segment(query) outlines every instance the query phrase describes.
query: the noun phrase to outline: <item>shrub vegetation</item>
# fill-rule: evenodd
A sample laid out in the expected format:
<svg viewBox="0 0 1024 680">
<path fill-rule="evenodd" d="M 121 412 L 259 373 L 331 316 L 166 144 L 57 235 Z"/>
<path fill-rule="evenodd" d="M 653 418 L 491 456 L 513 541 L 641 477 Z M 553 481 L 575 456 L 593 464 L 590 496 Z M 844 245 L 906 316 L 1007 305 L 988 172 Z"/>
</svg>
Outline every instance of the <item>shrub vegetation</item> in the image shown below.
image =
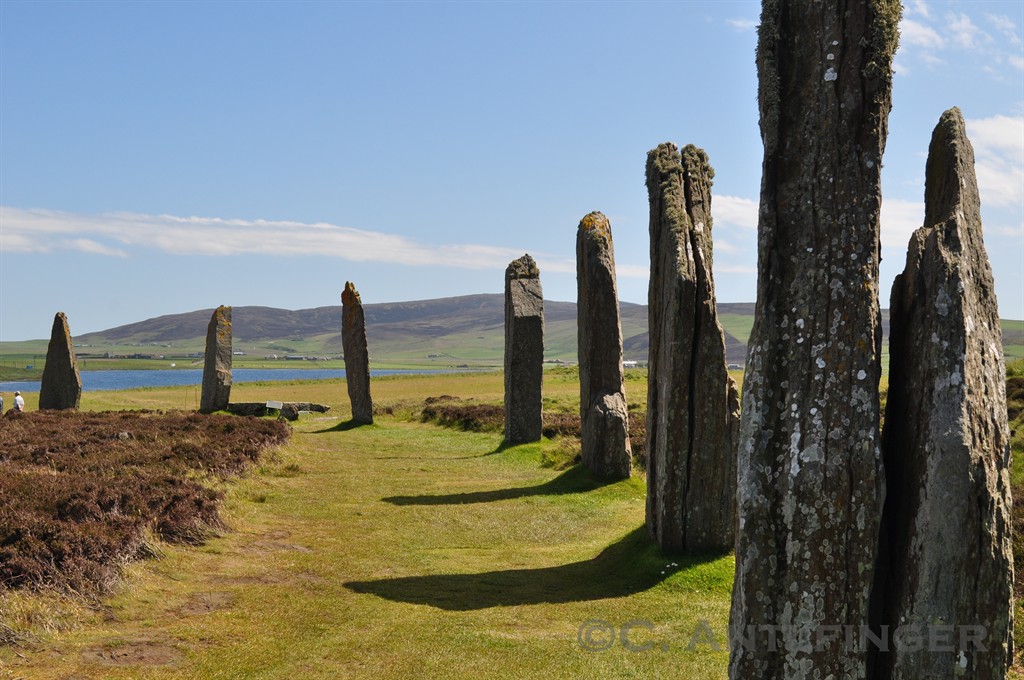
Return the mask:
<svg viewBox="0 0 1024 680">
<path fill-rule="evenodd" d="M 218 505 L 224 494 L 213 485 L 243 472 L 268 446 L 284 442 L 290 433 L 287 425 L 273 421 L 217 415 L 204 417 L 193 413 L 86 413 L 71 411 L 10 412 L 0 420 L 0 582 L 7 587 L 53 588 L 82 593 L 107 593 L 118 579 L 124 563 L 154 551 L 146 537 L 154 535 L 170 543 L 200 544 L 219 523 Z"/>
</svg>

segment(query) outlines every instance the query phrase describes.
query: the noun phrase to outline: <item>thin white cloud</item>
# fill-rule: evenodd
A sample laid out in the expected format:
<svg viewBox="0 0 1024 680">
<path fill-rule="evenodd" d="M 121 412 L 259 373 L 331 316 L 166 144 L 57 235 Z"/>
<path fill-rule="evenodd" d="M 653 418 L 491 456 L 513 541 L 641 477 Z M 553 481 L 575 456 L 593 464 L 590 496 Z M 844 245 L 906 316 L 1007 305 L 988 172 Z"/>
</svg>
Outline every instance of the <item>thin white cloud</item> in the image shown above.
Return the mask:
<svg viewBox="0 0 1024 680">
<path fill-rule="evenodd" d="M 982 203 L 998 206 L 1024 206 L 1024 116 L 1011 116 L 997 115 L 987 118 L 966 120 L 968 136 L 975 151 L 975 166 Z"/>
<path fill-rule="evenodd" d="M 748 265 L 725 264 L 721 264 L 716 260 L 713 265 L 713 270 L 716 276 L 725 273 L 741 273 L 745 274 L 756 273 L 757 271 L 756 267 Z"/>
<path fill-rule="evenodd" d="M 905 14 L 910 15 L 918 15 L 924 18 L 930 18 L 930 10 L 925 0 L 915 0 L 911 3 L 908 3 L 905 7 Z"/>
<path fill-rule="evenodd" d="M 734 254 L 739 252 L 739 249 L 734 245 L 720 238 L 713 238 L 713 252 L 715 253 Z"/>
<path fill-rule="evenodd" d="M 986 17 L 990 23 L 992 23 L 995 28 L 1002 33 L 1011 44 L 1017 45 L 1021 45 L 1021 39 L 1017 34 L 1015 21 L 1006 16 L 986 13 Z"/>
<path fill-rule="evenodd" d="M 92 240 L 84 238 L 68 239 L 60 242 L 60 249 L 65 250 L 73 250 L 86 253 L 124 258 L 129 257 L 126 252 L 118 248 L 112 248 Z"/>
<path fill-rule="evenodd" d="M 914 11 L 908 6 L 900 23 L 900 47 L 893 70 L 899 75 L 906 77 L 919 62 L 931 70 L 965 58 L 964 52 L 972 53 L 971 57 L 982 60 L 976 67 L 1000 81 L 1007 79 L 1005 69 L 1024 70 L 1024 57 L 1020 50 L 1021 42 L 1016 23 L 1008 17 L 991 13 L 947 12 L 942 19 L 932 19 L 926 5 L 922 5 L 919 11 Z M 947 55 L 951 50 L 960 52 L 953 60 Z"/>
<path fill-rule="evenodd" d="M 1024 221 L 1015 227 L 999 225 L 1000 226 L 992 226 L 984 225 L 984 231 L 986 235 L 991 235 L 1001 237 L 1019 238 L 1024 239 Z"/>
<path fill-rule="evenodd" d="M 909 45 L 934 50 L 941 49 L 945 46 L 945 42 L 935 29 L 918 22 L 911 19 L 903 19 L 900 23 L 900 39 L 901 45 Z"/>
<path fill-rule="evenodd" d="M 737 19 L 725 19 L 726 23 L 738 31 L 744 32 L 748 31 L 752 31 L 756 29 L 758 24 L 757 20 L 747 19 Z"/>
<path fill-rule="evenodd" d="M 724 223 L 753 229 L 757 229 L 759 204 L 757 200 L 727 195 L 715 195 L 712 201 L 712 215 L 716 226 Z"/>
<path fill-rule="evenodd" d="M 615 267 L 617 277 L 621 277 L 640 278 L 645 279 L 649 278 L 650 274 L 649 266 L 645 265 L 621 264 L 617 263 Z"/>
<path fill-rule="evenodd" d="M 880 223 L 881 227 L 881 244 L 883 248 L 891 248 L 905 251 L 913 232 L 923 224 L 924 218 L 924 201 L 912 201 L 901 199 L 883 199 L 881 207 Z"/>
<path fill-rule="evenodd" d="M 965 49 L 974 49 L 992 42 L 992 37 L 977 26 L 964 12 L 959 14 L 947 13 L 947 25 L 952 34 L 953 43 Z"/>
<path fill-rule="evenodd" d="M 7 252 L 35 252 L 74 251 L 106 256 L 125 257 L 142 250 L 156 250 L 171 254 L 207 256 L 260 255 L 296 256 L 325 255 L 352 261 L 372 261 L 411 265 L 437 265 L 473 269 L 505 267 L 510 260 L 521 255 L 522 250 L 473 244 L 447 245 L 427 245 L 397 235 L 363 230 L 323 223 L 305 223 L 289 221 L 247 220 L 126 213 L 113 213 L 95 216 L 44 210 L 0 206 L 0 250 Z"/>
</svg>

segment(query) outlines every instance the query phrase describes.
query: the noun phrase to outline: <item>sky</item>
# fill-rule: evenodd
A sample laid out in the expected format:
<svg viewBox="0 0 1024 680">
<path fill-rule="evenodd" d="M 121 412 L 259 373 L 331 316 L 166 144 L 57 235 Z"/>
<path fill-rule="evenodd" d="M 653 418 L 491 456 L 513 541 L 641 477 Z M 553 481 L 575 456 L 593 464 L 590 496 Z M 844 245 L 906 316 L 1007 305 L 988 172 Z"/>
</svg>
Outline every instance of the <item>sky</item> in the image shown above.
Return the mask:
<svg viewBox="0 0 1024 680">
<path fill-rule="evenodd" d="M 754 54 L 760 5 L 752 1 L 682 2 L 25 2 L 0 0 L 0 342 L 48 337 L 54 313 L 65 311 L 74 336 L 163 315 L 227 305 L 259 305 L 295 309 L 337 304 L 346 279 L 355 282 L 365 304 L 501 292 L 506 264 L 526 251 L 538 260 L 546 299 L 575 301 L 575 240 L 578 221 L 591 210 L 603 211 L 612 223 L 620 300 L 646 303 L 649 259 L 648 204 L 644 175 L 647 151 L 666 141 L 704 147 L 713 166 L 714 271 L 719 302 L 750 302 L 756 298 L 756 220 L 763 149 L 759 135 Z M 974 147 L 984 229 L 1002 317 L 1024 320 L 1024 1 L 905 2 L 883 171 L 881 305 L 887 308 L 892 278 L 903 269 L 909 234 L 923 222 L 924 169 L 931 132 L 945 109 L 960 106 Z"/>
</svg>

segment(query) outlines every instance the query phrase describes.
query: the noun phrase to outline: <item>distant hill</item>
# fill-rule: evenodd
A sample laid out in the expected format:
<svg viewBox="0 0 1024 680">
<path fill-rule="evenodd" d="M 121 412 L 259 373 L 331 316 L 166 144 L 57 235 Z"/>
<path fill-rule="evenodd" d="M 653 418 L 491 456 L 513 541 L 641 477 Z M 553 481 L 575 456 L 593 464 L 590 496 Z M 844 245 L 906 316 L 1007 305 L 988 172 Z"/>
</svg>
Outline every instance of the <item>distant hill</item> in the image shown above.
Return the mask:
<svg viewBox="0 0 1024 680">
<path fill-rule="evenodd" d="M 371 355 L 376 362 L 428 363 L 464 363 L 470 365 L 500 365 L 503 354 L 504 301 L 501 294 L 482 294 L 430 300 L 365 305 L 367 332 Z M 340 333 L 341 305 L 298 310 L 253 306 L 233 307 L 233 340 L 236 349 L 253 355 L 288 354 L 336 356 L 342 352 Z M 167 315 L 74 338 L 77 346 L 93 352 L 104 347 L 159 346 L 182 352 L 202 350 L 212 308 L 179 314 Z M 567 361 L 576 361 L 576 303 L 545 300 L 546 358 Z M 722 303 L 717 307 L 726 334 L 728 363 L 744 364 L 746 345 L 753 323 L 754 303 Z M 622 302 L 621 309 L 625 358 L 643 361 L 648 356 L 647 306 Z M 1024 321 L 1004 321 L 1004 344 L 1010 357 L 1024 355 Z M 888 336 L 888 312 L 883 310 L 883 336 Z"/>
</svg>

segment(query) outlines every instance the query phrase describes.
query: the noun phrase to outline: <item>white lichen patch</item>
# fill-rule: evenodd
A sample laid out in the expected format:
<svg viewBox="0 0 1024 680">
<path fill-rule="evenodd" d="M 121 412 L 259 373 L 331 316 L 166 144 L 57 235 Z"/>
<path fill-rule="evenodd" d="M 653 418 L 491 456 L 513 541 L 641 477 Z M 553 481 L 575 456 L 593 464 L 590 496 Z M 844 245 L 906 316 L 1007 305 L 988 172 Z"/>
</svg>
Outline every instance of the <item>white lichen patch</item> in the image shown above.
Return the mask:
<svg viewBox="0 0 1024 680">
<path fill-rule="evenodd" d="M 829 67 L 825 73 L 824 78 L 824 82 L 830 82 L 834 81 L 838 79 L 838 75 L 833 67 Z"/>
<path fill-rule="evenodd" d="M 860 380 L 864 380 L 867 376 L 866 371 L 862 369 L 858 371 L 857 375 L 857 379 Z"/>
<path fill-rule="evenodd" d="M 794 477 L 799 473 L 800 467 L 800 433 L 798 425 L 791 435 L 790 450 L 790 476 Z"/>
<path fill-rule="evenodd" d="M 940 288 L 935 301 L 935 308 L 939 315 L 944 317 L 948 315 L 949 311 L 949 306 L 952 300 L 944 288 Z"/>
</svg>

